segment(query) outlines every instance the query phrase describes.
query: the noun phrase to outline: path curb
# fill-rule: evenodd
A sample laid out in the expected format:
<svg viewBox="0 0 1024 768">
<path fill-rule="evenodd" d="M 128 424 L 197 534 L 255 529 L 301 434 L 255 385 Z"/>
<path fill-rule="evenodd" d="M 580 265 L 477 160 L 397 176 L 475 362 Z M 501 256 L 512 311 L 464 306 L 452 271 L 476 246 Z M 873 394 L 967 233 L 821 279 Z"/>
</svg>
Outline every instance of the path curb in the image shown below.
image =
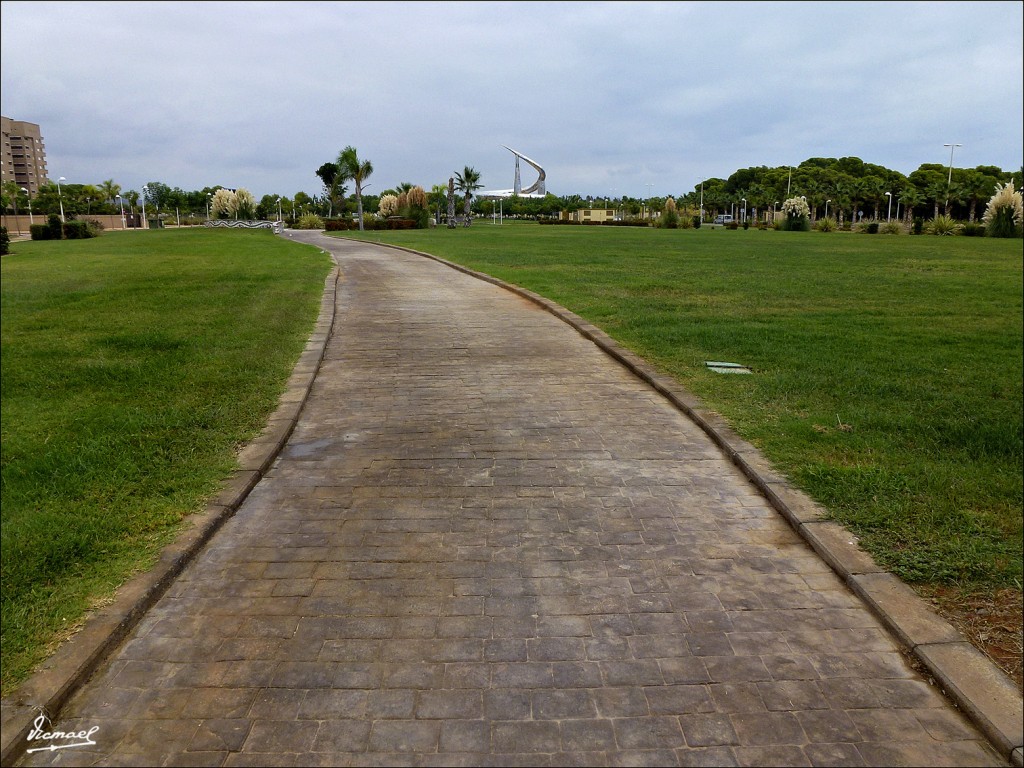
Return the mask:
<svg viewBox="0 0 1024 768">
<path fill-rule="evenodd" d="M 697 424 L 743 473 L 808 544 L 867 605 L 903 647 L 932 676 L 937 686 L 985 735 L 996 750 L 1014 766 L 1024 766 L 1024 700 L 1013 682 L 994 664 L 900 580 L 877 565 L 871 556 L 858 546 L 857 539 L 840 524 L 828 521 L 822 507 L 776 472 L 756 448 L 739 437 L 718 414 L 706 409 L 699 399 L 615 341 L 603 331 L 567 309 L 534 292 L 433 255 L 401 246 L 373 243 L 422 256 L 512 292 L 536 304 L 568 324 L 665 397 L 674 406 Z"/>
<path fill-rule="evenodd" d="M 332 256 L 334 266 L 325 280 L 318 319 L 274 412 L 260 435 L 240 451 L 238 466 L 203 512 L 189 517 L 184 530 L 163 550 L 154 566 L 132 578 L 118 589 L 111 603 L 93 612 L 86 620 L 82 629 L 69 639 L 8 699 L 3 699 L 0 719 L 0 766 L 13 766 L 27 746 L 26 738 L 37 716 L 44 713 L 51 722 L 58 717 L 60 710 L 132 629 L 222 525 L 240 506 L 271 465 L 284 446 L 294 427 L 314 381 L 334 327 L 337 286 L 341 279 L 338 261 Z"/>
</svg>

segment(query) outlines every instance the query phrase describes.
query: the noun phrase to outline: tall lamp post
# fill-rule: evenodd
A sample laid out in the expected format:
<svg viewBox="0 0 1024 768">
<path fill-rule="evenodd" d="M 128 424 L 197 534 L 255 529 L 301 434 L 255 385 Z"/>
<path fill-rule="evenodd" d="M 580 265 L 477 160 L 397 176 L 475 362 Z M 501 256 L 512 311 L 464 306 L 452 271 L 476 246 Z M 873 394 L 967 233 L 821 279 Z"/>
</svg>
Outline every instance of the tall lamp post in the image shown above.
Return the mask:
<svg viewBox="0 0 1024 768">
<path fill-rule="evenodd" d="M 828 206 L 831 201 L 832 200 L 826 200 L 825 205 L 825 209 L 824 218 L 827 219 L 828 217 Z"/>
<path fill-rule="evenodd" d="M 142 186 L 142 216 L 144 224 L 144 228 L 148 228 L 148 221 L 146 217 L 145 204 L 148 191 L 148 186 Z"/>
<path fill-rule="evenodd" d="M 945 147 L 950 147 L 950 157 L 947 183 L 946 206 L 948 208 L 949 200 L 949 192 L 951 184 L 951 180 L 953 156 L 954 149 L 963 145 L 959 143 L 948 143 L 943 145 Z"/>
<path fill-rule="evenodd" d="M 22 187 L 21 191 L 26 193 L 30 218 L 30 227 L 34 225 L 34 221 L 31 204 L 31 198 L 29 192 L 27 188 Z"/>
<path fill-rule="evenodd" d="M 277 199 L 278 217 L 278 221 L 281 222 L 283 221 L 282 210 L 282 202 L 280 196 L 278 196 Z"/>
<path fill-rule="evenodd" d="M 887 191 L 885 195 L 889 198 L 888 203 L 887 222 L 891 222 L 891 211 L 892 193 Z"/>
<path fill-rule="evenodd" d="M 746 222 L 746 205 L 747 201 L 746 198 L 741 198 L 742 204 L 743 202 L 743 207 L 741 217 L 741 222 Z"/>
<path fill-rule="evenodd" d="M 119 203 L 121 219 L 122 223 L 122 230 L 127 229 L 123 205 L 123 199 L 121 195 L 117 193 L 116 197 Z"/>
<path fill-rule="evenodd" d="M 61 181 L 66 181 L 66 177 L 59 177 L 57 184 L 58 188 L 58 193 L 61 218 L 62 223 L 66 222 L 65 221 L 65 217 L 62 202 L 62 194 L 60 184 Z"/>
</svg>

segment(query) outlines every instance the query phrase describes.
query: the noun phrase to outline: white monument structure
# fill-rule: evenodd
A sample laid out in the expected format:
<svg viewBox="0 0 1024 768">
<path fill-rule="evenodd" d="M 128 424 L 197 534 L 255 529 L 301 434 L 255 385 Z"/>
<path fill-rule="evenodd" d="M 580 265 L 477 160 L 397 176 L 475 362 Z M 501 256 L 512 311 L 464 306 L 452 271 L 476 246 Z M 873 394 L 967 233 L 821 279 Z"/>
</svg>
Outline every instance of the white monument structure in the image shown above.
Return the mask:
<svg viewBox="0 0 1024 768">
<path fill-rule="evenodd" d="M 519 152 L 509 147 L 501 145 L 506 149 L 513 153 L 516 158 L 514 184 L 513 189 L 480 191 L 476 197 L 483 199 L 503 199 L 512 197 L 541 198 L 546 196 L 545 180 L 546 176 L 545 170 L 537 163 Z M 522 189 L 520 173 L 520 160 L 524 161 L 535 169 L 539 175 L 536 181 L 528 187 Z"/>
</svg>

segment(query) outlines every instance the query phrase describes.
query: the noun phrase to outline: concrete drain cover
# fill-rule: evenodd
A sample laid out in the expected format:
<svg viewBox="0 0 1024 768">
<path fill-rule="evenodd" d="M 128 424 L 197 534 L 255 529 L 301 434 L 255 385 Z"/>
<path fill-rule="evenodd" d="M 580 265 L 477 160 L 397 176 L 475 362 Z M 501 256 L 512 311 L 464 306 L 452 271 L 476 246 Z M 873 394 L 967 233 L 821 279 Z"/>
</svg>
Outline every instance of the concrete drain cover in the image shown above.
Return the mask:
<svg viewBox="0 0 1024 768">
<path fill-rule="evenodd" d="M 737 363 L 726 362 L 706 361 L 706 365 L 709 369 L 718 373 L 731 374 L 751 374 L 752 372 L 749 368 Z"/>
</svg>

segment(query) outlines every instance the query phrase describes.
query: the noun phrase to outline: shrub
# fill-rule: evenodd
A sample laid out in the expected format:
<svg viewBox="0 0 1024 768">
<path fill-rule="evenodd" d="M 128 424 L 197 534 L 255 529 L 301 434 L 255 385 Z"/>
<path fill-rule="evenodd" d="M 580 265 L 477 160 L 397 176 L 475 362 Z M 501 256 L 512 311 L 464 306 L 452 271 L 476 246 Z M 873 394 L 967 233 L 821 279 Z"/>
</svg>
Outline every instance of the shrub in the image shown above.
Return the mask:
<svg viewBox="0 0 1024 768">
<path fill-rule="evenodd" d="M 244 188 L 239 188 L 235 194 L 237 215 L 239 219 L 246 220 L 254 219 L 256 215 L 255 213 L 257 205 L 254 197 L 251 192 Z"/>
<path fill-rule="evenodd" d="M 963 225 L 961 232 L 962 235 L 970 237 L 980 237 L 985 236 L 986 230 L 985 226 L 976 222 L 970 222 Z"/>
<path fill-rule="evenodd" d="M 810 231 L 809 207 L 806 201 L 800 197 L 790 198 L 783 202 L 782 206 L 782 210 L 784 217 L 781 228 L 786 231 Z"/>
<path fill-rule="evenodd" d="M 732 221 L 733 222 L 728 222 L 725 226 L 727 229 L 732 230 L 738 230 L 739 226 L 738 222 Z"/>
<path fill-rule="evenodd" d="M 869 221 L 865 229 L 867 234 L 877 234 L 879 230 L 879 223 L 876 221 Z"/>
<path fill-rule="evenodd" d="M 691 218 L 693 223 L 693 228 L 698 229 L 700 228 L 702 223 L 700 216 L 695 216 Z"/>
<path fill-rule="evenodd" d="M 30 235 L 32 240 L 46 240 L 50 239 L 49 235 L 50 231 L 46 224 L 34 224 L 30 226 Z"/>
<path fill-rule="evenodd" d="M 9 247 L 10 239 L 8 231 L 6 227 L 0 227 L 0 255 L 6 255 L 10 253 Z"/>
<path fill-rule="evenodd" d="M 934 219 L 928 222 L 926 229 L 927 234 L 942 236 L 951 236 L 957 234 L 960 226 L 956 220 L 949 216 L 941 214 Z"/>
<path fill-rule="evenodd" d="M 1003 185 L 996 185 L 995 193 L 988 203 L 983 219 L 988 235 L 994 237 L 1017 237 L 1021 235 L 1024 218 L 1024 200 L 1020 191 L 1015 191 L 1012 180 Z"/>
<path fill-rule="evenodd" d="M 675 201 L 672 197 L 666 198 L 664 210 L 657 221 L 656 226 L 663 228 L 678 228 L 680 219 Z"/>
<path fill-rule="evenodd" d="M 835 219 L 831 217 L 827 217 L 820 219 L 816 222 L 815 227 L 819 232 L 834 232 L 837 228 L 837 223 Z"/>
<path fill-rule="evenodd" d="M 378 203 L 378 211 L 381 216 L 387 217 L 396 214 L 399 208 L 399 200 L 397 196 L 392 194 L 385 194 L 380 197 Z"/>
<path fill-rule="evenodd" d="M 293 228 L 297 229 L 312 230 L 317 230 L 324 229 L 324 224 L 322 219 L 317 215 L 313 213 L 305 213 L 300 216 Z"/>
<path fill-rule="evenodd" d="M 916 235 L 920 235 L 923 231 L 923 227 L 924 223 L 922 218 L 914 218 L 912 226 L 912 233 Z"/>
<path fill-rule="evenodd" d="M 745 231 L 749 229 L 750 223 L 748 219 L 744 219 L 742 223 L 742 227 Z"/>
<path fill-rule="evenodd" d="M 55 214 L 49 214 L 47 222 L 47 237 L 43 239 L 55 240 L 59 240 L 63 238 L 63 223 L 60 218 L 60 217 Z"/>
<path fill-rule="evenodd" d="M 892 235 L 900 235 L 904 232 L 902 225 L 896 221 L 891 221 L 883 224 L 879 227 L 879 232 L 883 234 Z"/>
<path fill-rule="evenodd" d="M 71 220 L 63 224 L 63 236 L 67 239 L 86 239 L 96 236 L 91 232 L 87 222 L 78 220 Z"/>
<path fill-rule="evenodd" d="M 329 232 L 334 231 L 352 231 L 358 229 L 358 222 L 351 219 L 329 219 L 325 221 L 325 230 Z"/>
</svg>

